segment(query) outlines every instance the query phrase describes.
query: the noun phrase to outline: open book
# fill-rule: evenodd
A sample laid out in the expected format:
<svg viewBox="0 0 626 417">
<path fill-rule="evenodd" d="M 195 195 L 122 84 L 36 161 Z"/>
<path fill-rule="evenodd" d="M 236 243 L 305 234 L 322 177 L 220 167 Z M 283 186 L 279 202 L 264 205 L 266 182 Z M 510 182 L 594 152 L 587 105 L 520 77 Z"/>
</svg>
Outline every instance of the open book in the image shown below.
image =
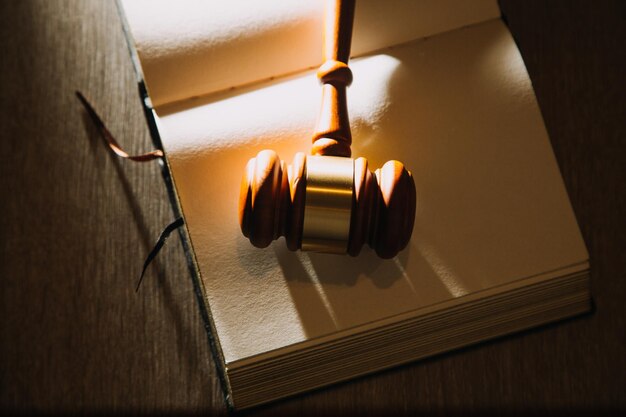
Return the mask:
<svg viewBox="0 0 626 417">
<path fill-rule="evenodd" d="M 383 260 L 365 247 L 358 257 L 287 251 L 282 238 L 263 251 L 252 246 L 239 230 L 237 208 L 240 183 L 246 161 L 263 149 L 274 149 L 288 162 L 297 151 L 308 152 L 322 94 L 313 70 L 321 63 L 322 1 L 187 1 L 121 0 L 129 39 L 150 96 L 143 99 L 152 117 L 154 140 L 165 152 L 175 208 L 184 214 L 189 251 L 209 324 L 229 403 L 237 408 L 244 408 L 589 310 L 588 255 L 569 202 L 524 63 L 494 1 L 435 0 L 357 1 L 351 65 L 355 79 L 347 94 L 353 136 L 352 155 L 367 157 L 372 168 L 392 159 L 402 160 L 415 178 L 418 208 L 411 242 L 395 259 Z"/>
</svg>

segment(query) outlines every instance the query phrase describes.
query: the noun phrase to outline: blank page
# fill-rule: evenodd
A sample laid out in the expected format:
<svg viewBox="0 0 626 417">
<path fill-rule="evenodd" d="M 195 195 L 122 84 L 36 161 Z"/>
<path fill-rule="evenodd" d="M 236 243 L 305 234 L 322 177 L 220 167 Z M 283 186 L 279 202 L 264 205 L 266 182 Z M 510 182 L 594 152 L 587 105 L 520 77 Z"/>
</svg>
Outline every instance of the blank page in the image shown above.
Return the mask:
<svg viewBox="0 0 626 417">
<path fill-rule="evenodd" d="M 276 354 L 289 345 L 348 332 L 430 306 L 434 308 L 534 276 L 539 278 L 571 266 L 585 270 L 588 256 L 567 197 L 526 69 L 511 34 L 499 19 L 494 20 L 394 47 L 353 60 L 354 81 L 348 92 L 349 109 L 353 130 L 353 155 L 367 157 L 373 169 L 390 159 L 401 159 L 414 175 L 417 191 L 417 215 L 410 245 L 394 259 L 382 260 L 366 248 L 359 257 L 287 252 L 282 238 L 263 251 L 253 247 L 239 232 L 237 209 L 240 182 L 247 160 L 263 149 L 275 149 L 288 163 L 296 152 L 310 149 L 310 141 L 322 94 L 313 70 L 273 81 L 160 108 L 160 131 L 225 359 L 229 366 L 251 356 Z"/>
</svg>

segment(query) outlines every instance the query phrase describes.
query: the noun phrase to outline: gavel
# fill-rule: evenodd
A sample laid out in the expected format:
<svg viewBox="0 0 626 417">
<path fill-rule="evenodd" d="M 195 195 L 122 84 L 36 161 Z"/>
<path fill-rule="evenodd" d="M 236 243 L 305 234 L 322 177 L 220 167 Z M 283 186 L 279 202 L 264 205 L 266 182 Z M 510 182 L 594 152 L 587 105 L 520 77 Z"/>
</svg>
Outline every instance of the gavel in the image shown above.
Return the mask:
<svg viewBox="0 0 626 417">
<path fill-rule="evenodd" d="M 351 134 L 347 107 L 346 88 L 352 83 L 352 72 L 348 66 L 354 16 L 355 0 L 326 0 L 324 21 L 324 61 L 316 74 L 322 85 L 322 104 L 312 141 L 311 155 L 297 153 L 289 167 L 273 150 L 263 150 L 248 162 L 242 180 L 239 203 L 239 220 L 242 232 L 255 247 L 264 248 L 281 236 L 285 237 L 288 249 L 343 254 L 357 256 L 365 242 L 382 258 L 392 258 L 409 243 L 414 223 L 416 204 L 416 192 L 413 177 L 400 161 L 390 160 L 372 174 L 365 158 L 351 159 Z"/>
</svg>

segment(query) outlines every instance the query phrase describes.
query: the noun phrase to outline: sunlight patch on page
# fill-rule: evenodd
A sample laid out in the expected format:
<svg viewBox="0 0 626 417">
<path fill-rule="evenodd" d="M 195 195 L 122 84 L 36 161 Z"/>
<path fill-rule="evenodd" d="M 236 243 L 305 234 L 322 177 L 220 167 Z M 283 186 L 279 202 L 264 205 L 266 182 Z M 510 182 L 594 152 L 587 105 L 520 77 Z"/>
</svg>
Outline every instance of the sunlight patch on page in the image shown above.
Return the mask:
<svg viewBox="0 0 626 417">
<path fill-rule="evenodd" d="M 331 303 L 326 294 L 318 276 L 312 263 L 307 252 L 296 252 L 296 254 L 302 264 L 303 268 L 307 274 L 329 315 L 336 329 L 340 328 L 336 313 L 333 308 Z"/>
<path fill-rule="evenodd" d="M 429 245 L 424 241 L 417 239 L 414 241 L 419 251 L 451 295 L 458 298 L 468 294 L 470 290 L 464 286 L 460 277 L 450 267 L 443 258 L 439 256 L 436 249 Z"/>
<path fill-rule="evenodd" d="M 170 141 L 168 151 L 183 154 L 209 153 L 245 147 L 258 147 L 280 149 L 281 145 L 301 143 L 300 150 L 307 151 L 319 109 L 320 93 L 319 83 L 312 71 L 304 75 L 277 80 L 252 88 L 243 88 L 222 95 L 196 99 L 196 105 L 183 108 L 169 106 L 158 111 Z M 367 147 L 372 132 L 376 131 L 391 102 L 388 88 L 401 62 L 396 58 L 382 54 L 356 59 L 352 65 L 355 81 L 348 91 L 349 109 L 354 137 L 359 137 L 359 147 Z M 292 155 L 284 155 L 290 159 Z"/>
</svg>

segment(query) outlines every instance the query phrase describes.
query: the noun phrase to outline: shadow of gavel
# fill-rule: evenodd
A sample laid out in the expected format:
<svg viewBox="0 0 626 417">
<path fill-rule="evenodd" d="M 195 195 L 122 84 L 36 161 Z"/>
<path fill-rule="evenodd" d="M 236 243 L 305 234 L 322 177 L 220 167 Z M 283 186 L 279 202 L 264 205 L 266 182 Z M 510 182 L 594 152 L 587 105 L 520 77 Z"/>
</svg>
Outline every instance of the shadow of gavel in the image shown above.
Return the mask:
<svg viewBox="0 0 626 417">
<path fill-rule="evenodd" d="M 351 159 L 351 135 L 347 108 L 346 89 L 352 82 L 352 73 L 348 65 L 354 16 L 355 0 L 327 0 L 326 4 L 324 26 L 324 62 L 316 74 L 322 85 L 322 105 L 314 133 L 311 154 L 297 153 L 289 167 L 273 150 L 263 150 L 248 162 L 242 181 L 239 204 L 239 219 L 242 232 L 255 247 L 264 248 L 281 236 L 285 236 L 287 247 L 291 250 L 305 250 L 357 256 L 365 242 L 382 258 L 391 258 L 407 246 L 411 236 L 415 218 L 416 192 L 413 177 L 400 161 L 390 160 L 372 174 L 365 158 Z"/>
</svg>

